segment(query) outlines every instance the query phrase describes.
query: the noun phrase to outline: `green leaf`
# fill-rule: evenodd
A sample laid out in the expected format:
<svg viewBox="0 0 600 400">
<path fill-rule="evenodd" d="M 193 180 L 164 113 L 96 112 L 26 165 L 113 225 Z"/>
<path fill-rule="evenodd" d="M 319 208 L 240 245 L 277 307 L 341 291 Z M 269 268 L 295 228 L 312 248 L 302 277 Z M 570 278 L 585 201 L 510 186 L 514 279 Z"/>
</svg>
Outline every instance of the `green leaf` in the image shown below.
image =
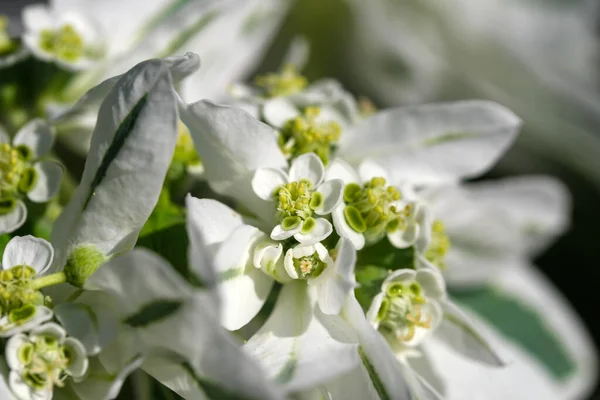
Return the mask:
<svg viewBox="0 0 600 400">
<path fill-rule="evenodd" d="M 182 302 L 177 300 L 158 300 L 146 305 L 138 312 L 124 319 L 123 323 L 135 328 L 139 327 L 143 327 L 159 321 L 168 317 L 179 310 L 182 305 Z"/>
<path fill-rule="evenodd" d="M 158 201 L 149 218 L 143 227 L 140 233 L 140 238 L 170 227 L 184 223 L 185 223 L 185 213 L 183 208 L 173 203 L 168 190 L 163 188 L 160 193 Z"/>
<path fill-rule="evenodd" d="M 356 277 L 357 281 L 360 285 L 355 291 L 356 298 L 364 311 L 368 310 L 373 298 L 381 291 L 381 285 L 389 273 L 388 270 L 376 266 L 370 265 L 356 271 Z"/>
<path fill-rule="evenodd" d="M 384 238 L 374 245 L 366 247 L 359 251 L 357 255 L 357 268 L 366 265 L 375 265 L 388 270 L 394 270 L 406 268 L 414 269 L 415 255 L 414 249 L 412 247 L 405 249 L 397 249 L 388 240 Z"/>
<path fill-rule="evenodd" d="M 541 363 L 554 378 L 561 380 L 566 380 L 576 371 L 576 365 L 557 335 L 539 314 L 532 308 L 518 299 L 491 287 L 475 291 L 451 293 L 456 301 L 472 310 L 498 330 L 502 334 L 515 343 Z"/>
</svg>

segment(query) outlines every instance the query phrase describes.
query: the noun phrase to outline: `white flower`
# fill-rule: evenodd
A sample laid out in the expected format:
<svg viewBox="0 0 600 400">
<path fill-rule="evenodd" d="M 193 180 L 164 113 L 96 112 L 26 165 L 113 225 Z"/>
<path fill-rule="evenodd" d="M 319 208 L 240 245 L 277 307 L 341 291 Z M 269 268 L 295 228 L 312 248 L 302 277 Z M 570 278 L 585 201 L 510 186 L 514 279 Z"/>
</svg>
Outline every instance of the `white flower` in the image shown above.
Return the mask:
<svg viewBox="0 0 600 400">
<path fill-rule="evenodd" d="M 41 120 L 36 119 L 29 122 L 18 131 L 12 142 L 6 133 L 0 130 L 0 233 L 10 233 L 19 228 L 25 221 L 27 217 L 27 209 L 25 203 L 21 200 L 25 196 L 34 202 L 41 203 L 46 202 L 57 194 L 63 173 L 63 169 L 59 162 L 42 159 L 50 150 L 54 141 L 54 131 L 48 124 Z"/>
<path fill-rule="evenodd" d="M 7 342 L 5 354 L 10 371 L 9 378 L 9 386 L 16 397 L 20 400 L 48 400 L 52 398 L 54 386 L 64 386 L 65 375 L 75 379 L 83 377 L 88 369 L 88 361 L 84 347 L 78 340 L 67 336 L 65 330 L 56 323 L 50 322 L 33 329 L 29 334 L 18 334 L 11 337 Z"/>
<path fill-rule="evenodd" d="M 287 250 L 284 260 L 285 270 L 292 279 L 305 279 L 308 285 L 316 288 L 319 308 L 324 314 L 335 315 L 339 314 L 348 295 L 355 286 L 355 279 L 353 273 L 356 255 L 349 240 L 340 240 L 336 248 L 331 253 L 320 243 L 309 245 L 298 245 Z"/>
<path fill-rule="evenodd" d="M 391 342 L 393 348 L 404 346 L 415 347 L 422 343 L 425 338 L 437 329 L 443 319 L 443 311 L 441 303 L 445 300 L 446 294 L 445 285 L 442 277 L 437 271 L 426 269 L 417 271 L 405 269 L 395 271 L 388 276 L 382 285 L 381 293 L 374 298 L 368 312 L 367 316 L 371 323 Z M 399 342 L 401 346 L 395 346 L 393 342 Z"/>
<path fill-rule="evenodd" d="M 51 309 L 44 306 L 44 296 L 35 286 L 34 280 L 44 274 L 50 267 L 53 261 L 54 251 L 51 245 L 47 241 L 31 236 L 15 237 L 8 242 L 2 257 L 2 270 L 0 274 L 0 301 L 2 313 L 0 319 L 0 337 L 9 337 L 17 333 L 29 330 L 42 323 L 51 319 L 53 314 Z"/>
<path fill-rule="evenodd" d="M 30 5 L 23 10 L 23 22 L 25 29 L 23 36 L 23 43 L 36 57 L 46 61 L 52 61 L 69 70 L 81 70 L 90 68 L 103 56 L 104 40 L 98 28 L 90 21 L 81 15 L 73 12 L 68 12 L 61 14 L 56 14 L 44 5 Z"/>
<path fill-rule="evenodd" d="M 332 252 L 333 258 L 321 243 L 310 245 L 299 245 L 284 252 L 282 244 L 274 241 L 258 229 L 245 223 L 240 215 L 226 206 L 214 200 L 187 198 L 189 229 L 203 238 L 210 252 L 209 257 L 214 261 L 218 282 L 217 289 L 223 304 L 222 324 L 229 330 L 240 329 L 256 316 L 266 301 L 275 280 L 285 285 L 294 280 L 304 280 L 318 292 L 319 306 L 324 314 L 338 314 L 346 295 L 354 288 L 353 268 L 355 259 L 355 252 L 349 241 L 342 240 Z M 318 271 L 313 270 L 302 276 L 295 274 L 293 254 L 308 253 L 305 261 L 312 258 Z M 321 259 L 315 253 L 318 249 Z"/>
<path fill-rule="evenodd" d="M 387 173 L 372 162 L 362 162 L 358 173 L 341 159 L 335 159 L 330 165 L 327 171 L 327 179 L 341 179 L 345 184 L 342 202 L 335 208 L 332 215 L 337 234 L 350 240 L 359 251 L 367 244 L 374 244 L 386 235 L 395 247 L 400 248 L 410 247 L 414 244 L 422 252 L 429 244 L 431 233 L 431 219 L 430 212 L 416 197 L 409 195 L 412 191 L 407 187 L 402 193 L 394 186 L 388 184 Z"/>
<path fill-rule="evenodd" d="M 298 242 L 308 245 L 322 241 L 332 233 L 333 228 L 330 222 L 321 216 L 331 213 L 340 202 L 342 198 L 343 182 L 338 179 L 325 180 L 325 170 L 322 162 L 313 152 L 301 156 L 294 160 L 288 174 L 281 170 L 269 168 L 260 168 L 256 171 L 252 180 L 252 187 L 257 196 L 262 199 L 276 204 L 277 216 L 279 224 L 272 230 L 270 235 L 273 240 L 284 240 L 293 236 Z"/>
</svg>

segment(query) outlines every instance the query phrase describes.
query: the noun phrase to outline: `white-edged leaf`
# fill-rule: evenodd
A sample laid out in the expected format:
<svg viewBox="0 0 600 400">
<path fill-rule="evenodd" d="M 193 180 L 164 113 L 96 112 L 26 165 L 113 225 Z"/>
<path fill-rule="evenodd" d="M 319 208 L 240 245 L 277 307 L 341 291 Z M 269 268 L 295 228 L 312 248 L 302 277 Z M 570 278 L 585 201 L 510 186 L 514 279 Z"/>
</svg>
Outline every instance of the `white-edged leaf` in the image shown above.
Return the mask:
<svg viewBox="0 0 600 400">
<path fill-rule="evenodd" d="M 505 363 L 492 347 L 485 337 L 477 329 L 462 310 L 450 300 L 447 300 L 443 303 L 444 319 L 435 334 L 439 340 L 443 341 L 454 350 L 476 361 L 495 366 L 502 367 Z"/>
<path fill-rule="evenodd" d="M 251 186 L 251 180 L 255 170 L 262 167 L 283 168 L 287 166 L 287 162 L 279 148 L 276 141 L 276 132 L 269 126 L 255 119 L 244 111 L 234 107 L 217 105 L 203 100 L 181 109 L 181 118 L 190 131 L 196 149 L 205 168 L 205 176 L 213 189 L 220 193 L 231 196 L 243 202 L 244 206 L 260 216 L 272 218 L 272 205 L 259 198 L 254 193 Z"/>
<path fill-rule="evenodd" d="M 57 251 L 56 268 L 62 268 L 73 244 L 92 244 L 105 254 L 113 254 L 128 250 L 134 245 L 140 230 L 155 206 L 171 159 L 177 136 L 177 112 L 175 96 L 168 67 L 163 61 L 151 60 L 138 65 L 121 77 L 102 103 L 81 182 L 70 202 L 54 225 L 52 241 Z"/>
<path fill-rule="evenodd" d="M 360 361 L 357 351 L 357 337 L 351 326 L 338 316 L 328 316 L 321 313 L 315 303 L 315 293 L 303 282 L 292 282 L 283 286 L 272 314 L 262 327 L 244 346 L 245 350 L 260 362 L 265 368 L 269 376 L 289 391 L 298 391 L 316 386 L 359 365 Z"/>
<path fill-rule="evenodd" d="M 521 122 L 512 112 L 495 103 L 483 101 L 464 101 L 460 102 L 414 106 L 385 110 L 363 120 L 353 129 L 342 135 L 339 151 L 340 157 L 357 165 L 363 160 L 370 159 L 389 171 L 394 182 L 408 181 L 418 184 L 426 184 L 439 183 L 477 176 L 488 170 L 506 150 L 515 138 Z"/>
</svg>

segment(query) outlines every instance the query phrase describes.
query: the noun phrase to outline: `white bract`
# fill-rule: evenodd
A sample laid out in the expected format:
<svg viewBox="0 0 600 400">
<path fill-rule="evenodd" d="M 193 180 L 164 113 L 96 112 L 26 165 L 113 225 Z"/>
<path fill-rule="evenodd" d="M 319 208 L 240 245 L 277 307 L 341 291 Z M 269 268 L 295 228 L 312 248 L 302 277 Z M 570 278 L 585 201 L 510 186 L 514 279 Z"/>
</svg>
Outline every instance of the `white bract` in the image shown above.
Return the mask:
<svg viewBox="0 0 600 400">
<path fill-rule="evenodd" d="M 39 203 L 46 202 L 56 195 L 59 189 L 63 171 L 62 165 L 56 161 L 43 159 L 51 149 L 54 141 L 54 131 L 47 123 L 41 120 L 32 120 L 20 129 L 11 141 L 8 135 L 0 129 L 0 233 L 10 233 L 22 226 L 27 217 L 27 207 L 23 201 L 25 197 L 34 202 Z"/>
<path fill-rule="evenodd" d="M 42 60 L 54 62 L 69 70 L 84 70 L 92 67 L 103 57 L 105 42 L 102 34 L 97 26 L 85 17 L 74 12 L 69 12 L 58 14 L 54 12 L 46 6 L 37 4 L 26 7 L 22 17 L 25 30 L 23 37 L 23 43 L 34 56 Z"/>
<path fill-rule="evenodd" d="M 335 179 L 325 180 L 325 169 L 321 160 L 313 152 L 298 157 L 293 161 L 288 174 L 281 170 L 269 168 L 260 168 L 256 171 L 252 180 L 252 187 L 257 196 L 262 199 L 276 204 L 276 217 L 278 224 L 271 232 L 270 237 L 274 240 L 284 240 L 292 237 L 302 244 L 309 245 L 319 242 L 327 238 L 333 231 L 331 223 L 321 216 L 331 213 L 340 202 L 342 198 L 343 184 L 341 180 Z"/>
<path fill-rule="evenodd" d="M 30 236 L 24 237 L 15 237 L 8 242 L 2 257 L 2 271 L 0 271 L 0 309 L 2 313 L 0 319 L 0 337 L 9 337 L 20 332 L 29 330 L 42 323 L 51 319 L 53 314 L 51 309 L 45 306 L 44 296 L 36 285 L 36 278 L 40 278 L 51 266 L 55 252 L 48 241 Z"/>
<path fill-rule="evenodd" d="M 20 400 L 48 400 L 52 399 L 54 387 L 62 387 L 68 378 L 78 379 L 84 376 L 88 368 L 88 361 L 84 347 L 78 340 L 67 336 L 65 330 L 56 323 L 50 322 L 32 329 L 28 334 L 18 334 L 11 337 L 6 344 L 5 356 L 10 369 L 9 380 L 9 385 L 14 395 Z"/>
</svg>

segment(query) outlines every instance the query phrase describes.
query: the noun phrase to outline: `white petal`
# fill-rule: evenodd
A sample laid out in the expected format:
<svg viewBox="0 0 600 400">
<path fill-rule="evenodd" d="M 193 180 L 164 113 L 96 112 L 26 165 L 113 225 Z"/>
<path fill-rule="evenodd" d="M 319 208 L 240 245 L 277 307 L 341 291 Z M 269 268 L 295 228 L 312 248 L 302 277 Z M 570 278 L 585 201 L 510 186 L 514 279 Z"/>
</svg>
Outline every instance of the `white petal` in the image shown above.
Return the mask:
<svg viewBox="0 0 600 400">
<path fill-rule="evenodd" d="M 509 178 L 468 185 L 465 188 L 474 202 L 478 202 L 503 211 L 515 233 L 519 233 L 526 249 L 530 253 L 536 254 L 545 248 L 569 227 L 570 200 L 567 188 L 559 181 L 550 177 L 542 176 L 522 176 L 524 177 Z"/>
<path fill-rule="evenodd" d="M 521 122 L 513 113 L 496 103 L 481 101 L 465 101 L 453 103 L 413 106 L 382 111 L 360 122 L 356 128 L 345 133 L 341 138 L 338 156 L 356 164 L 363 160 L 370 159 L 376 162 L 392 174 L 391 178 L 393 182 L 408 181 L 415 183 L 428 184 L 445 182 L 477 176 L 488 170 L 506 150 L 515 138 Z"/>
<path fill-rule="evenodd" d="M 436 337 L 447 344 L 454 350 L 476 361 L 496 366 L 503 366 L 505 363 L 479 331 L 460 308 L 449 300 L 443 303 L 444 320 L 436 333 Z"/>
<path fill-rule="evenodd" d="M 313 184 L 313 188 L 317 188 L 322 182 L 325 175 L 325 168 L 320 158 L 314 153 L 307 153 L 299 156 L 293 161 L 289 171 L 289 182 L 299 181 L 305 179 L 309 180 Z"/>
<path fill-rule="evenodd" d="M 20 400 L 51 400 L 53 395 L 52 390 L 46 388 L 38 391 L 33 390 L 21 377 L 19 373 L 15 371 L 11 371 L 9 375 L 9 386 L 14 395 Z"/>
<path fill-rule="evenodd" d="M 280 283 L 286 283 L 292 280 L 291 279 L 285 269 L 283 251 L 283 247 L 280 242 L 276 245 L 270 240 L 263 240 L 261 243 L 259 240 L 254 249 L 254 263 L 255 267 L 260 268 L 262 271 L 276 280 Z"/>
<path fill-rule="evenodd" d="M 263 326 L 243 347 L 263 364 L 268 374 L 290 391 L 294 391 L 313 387 L 335 376 L 351 369 L 359 363 L 356 348 L 357 337 L 348 324 L 338 317 L 324 315 L 316 308 L 312 292 L 304 282 L 292 282 L 283 286 L 272 314 Z"/>
<path fill-rule="evenodd" d="M 340 158 L 336 158 L 329 164 L 326 173 L 326 180 L 338 179 L 342 180 L 344 184 L 353 183 L 361 184 L 361 180 L 357 172 L 350 165 Z"/>
<path fill-rule="evenodd" d="M 276 98 L 267 100 L 264 104 L 262 112 L 265 121 L 272 126 L 276 128 L 280 128 L 288 121 L 297 117 L 301 113 L 289 99 L 282 97 L 278 97 Z"/>
<path fill-rule="evenodd" d="M 339 314 L 346 301 L 349 294 L 355 287 L 354 268 L 356 260 L 356 252 L 352 244 L 348 239 L 342 238 L 337 247 L 337 256 L 334 265 L 328 265 L 328 269 L 334 267 L 334 273 L 329 276 L 327 280 L 319 285 L 319 296 L 318 300 L 321 311 L 326 314 L 335 315 Z"/>
<path fill-rule="evenodd" d="M 189 193 L 186 197 L 187 216 L 186 226 L 190 244 L 188 250 L 188 262 L 190 270 L 207 288 L 216 285 L 217 278 L 212 265 L 212 259 L 215 255 L 220 245 L 230 234 L 234 229 L 242 224 L 241 216 L 237 213 L 218 201 L 207 199 L 195 199 Z"/>
<path fill-rule="evenodd" d="M 117 311 L 125 318 L 138 312 L 141 308 L 158 300 L 179 301 L 190 296 L 191 286 L 179 276 L 164 259 L 149 250 L 142 248 L 138 248 L 122 256 L 115 258 L 104 264 L 86 281 L 85 288 L 89 290 L 101 290 L 114 299 L 118 305 Z"/>
<path fill-rule="evenodd" d="M 294 237 L 297 241 L 304 245 L 308 245 L 312 244 L 317 243 L 327 238 L 333 231 L 333 226 L 329 221 L 324 218 L 315 218 L 315 225 L 311 231 L 305 234 L 301 232 L 296 233 Z"/>
<path fill-rule="evenodd" d="M 403 399 L 409 399 L 413 398 L 403 376 L 401 365 L 398 361 L 385 340 L 371 325 L 366 319 L 362 309 L 353 295 L 350 295 L 344 307 L 343 312 L 345 318 L 356 330 L 359 336 L 360 348 L 360 357 L 362 364 L 368 372 L 369 377 L 376 389 L 380 398 Z"/>
<path fill-rule="evenodd" d="M 53 322 L 49 322 L 32 329 L 29 335 L 32 340 L 34 340 L 38 337 L 42 337 L 47 336 L 56 339 L 61 344 L 66 337 L 66 331 L 58 324 Z"/>
<path fill-rule="evenodd" d="M 64 340 L 63 346 L 70 351 L 68 352 L 72 357 L 70 363 L 66 369 L 66 373 L 75 378 L 82 377 L 87 372 L 88 366 L 88 360 L 85 349 L 81 342 L 76 339 L 70 337 Z"/>
<path fill-rule="evenodd" d="M 442 299 L 446 297 L 446 289 L 445 282 L 442 275 L 438 269 L 421 269 L 416 272 L 415 279 L 421 286 L 424 291 L 423 295 L 428 298 L 435 299 Z"/>
<path fill-rule="evenodd" d="M 46 29 L 53 28 L 54 26 L 53 16 L 51 14 L 47 6 L 40 4 L 32 4 L 34 5 L 29 5 L 23 9 L 22 14 L 22 21 L 24 26 L 26 30 L 31 31 L 40 31 Z"/>
<path fill-rule="evenodd" d="M 393 232 L 388 232 L 387 236 L 393 246 L 399 249 L 404 249 L 413 246 L 418 238 L 419 234 L 421 230 L 419 225 L 415 224 L 410 224 L 405 230 L 399 229 Z"/>
<path fill-rule="evenodd" d="M 22 127 L 17 133 L 13 140 L 13 145 L 26 145 L 33 153 L 33 158 L 35 159 L 48 153 L 52 147 L 55 135 L 54 130 L 47 122 L 40 119 L 34 119 Z"/>
<path fill-rule="evenodd" d="M 141 366 L 144 359 L 140 356 L 136 356 L 119 366 L 118 370 L 107 371 L 96 357 L 89 360 L 89 372 L 85 379 L 80 382 L 71 380 L 70 385 L 79 398 L 83 400 L 111 400 L 117 398 L 124 382 L 127 377 Z"/>
<path fill-rule="evenodd" d="M 379 325 L 379 321 L 377 321 L 377 317 L 382 303 L 385 298 L 386 294 L 380 291 L 373 299 L 366 314 L 367 320 L 377 329 Z"/>
<path fill-rule="evenodd" d="M 167 64 L 159 60 L 150 60 L 137 65 L 120 78 L 102 102 L 80 185 L 56 222 L 52 234 L 52 241 L 57 252 L 57 267 L 62 267 L 73 246 L 82 243 L 95 246 L 105 254 L 121 253 L 132 248 L 142 227 L 156 204 L 171 159 L 177 136 L 177 112 L 175 95 Z"/>
<path fill-rule="evenodd" d="M 389 175 L 386 170 L 375 162 L 371 160 L 366 160 L 361 162 L 358 168 L 358 172 L 360 177 L 363 182 L 368 182 L 373 178 L 380 177 L 385 179 L 388 184 L 390 184 L 389 179 Z"/>
<path fill-rule="evenodd" d="M 345 219 L 344 212 L 345 204 L 343 203 L 333 210 L 332 216 L 333 222 L 337 233 L 342 237 L 348 238 L 352 243 L 357 250 L 361 250 L 365 244 L 365 240 L 364 235 L 353 230 L 348 224 Z"/>
<path fill-rule="evenodd" d="M 221 320 L 223 326 L 229 330 L 238 330 L 249 322 L 260 310 L 267 298 L 273 283 L 273 278 L 254 267 L 254 260 L 252 252 L 257 241 L 265 236 L 255 228 L 247 225 L 242 225 L 234 230 L 228 239 L 223 242 L 215 257 L 215 268 L 219 281 L 218 290 L 223 304 Z"/>
<path fill-rule="evenodd" d="M 78 298 L 78 303 L 66 303 L 58 304 L 54 309 L 55 316 L 71 337 L 77 338 L 84 346 L 87 354 L 91 356 L 98 354 L 104 348 L 116 337 L 119 324 L 118 318 L 113 312 L 109 305 L 110 301 L 105 294 L 97 292 L 87 292 Z"/>
<path fill-rule="evenodd" d="M 26 206 L 23 201 L 17 200 L 15 205 L 13 209 L 8 213 L 0 216 L 0 234 L 12 233 L 24 224 L 27 218 L 27 210 Z"/>
<path fill-rule="evenodd" d="M 329 253 L 325 247 L 325 246 L 320 243 L 317 243 L 313 245 L 318 256 L 321 261 L 327 261 L 325 260 L 329 258 Z"/>
<path fill-rule="evenodd" d="M 184 79 L 190 75 L 196 72 L 200 67 L 200 59 L 198 54 L 192 52 L 188 52 L 181 56 L 175 56 L 167 57 L 163 59 L 168 65 L 171 71 L 171 75 L 173 80 L 175 84 L 180 83 Z"/>
<path fill-rule="evenodd" d="M 5 350 L 5 355 L 8 366 L 11 370 L 21 371 L 23 367 L 18 355 L 20 349 L 24 344 L 29 343 L 27 335 L 23 334 L 16 334 L 8 339 Z"/>
<path fill-rule="evenodd" d="M 382 285 L 382 291 L 386 291 L 389 285 L 397 282 L 404 283 L 411 283 L 416 279 L 417 273 L 415 270 L 409 269 L 399 269 L 392 272 L 384 281 Z"/>
<path fill-rule="evenodd" d="M 45 240 L 28 235 L 23 237 L 15 237 L 9 241 L 5 249 L 2 260 L 2 265 L 4 269 L 9 269 L 18 265 L 26 265 L 35 269 L 37 274 L 41 274 L 47 270 L 53 262 L 54 252 L 52 245 Z"/>
<path fill-rule="evenodd" d="M 261 203 L 255 204 L 252 198 L 256 197 L 253 193 L 250 183 L 254 171 L 259 168 L 287 168 L 287 161 L 278 146 L 276 139 L 276 132 L 269 126 L 256 120 L 244 111 L 233 107 L 215 105 L 207 101 L 200 101 L 189 106 L 181 111 L 181 119 L 189 129 L 196 149 L 205 168 L 205 175 L 212 188 L 220 193 L 229 195 L 240 201 L 254 213 L 260 215 L 261 210 L 255 208 L 264 207 Z"/>
<path fill-rule="evenodd" d="M 63 173 L 63 167 L 60 163 L 52 161 L 42 161 L 36 163 L 34 167 L 37 179 L 34 187 L 27 194 L 28 198 L 34 202 L 41 203 L 46 202 L 52 198 L 58 193 Z"/>
<path fill-rule="evenodd" d="M 252 179 L 252 187 L 257 196 L 266 201 L 274 201 L 274 194 L 276 189 L 288 182 L 288 177 L 282 170 L 270 168 L 260 168 L 256 170 Z"/>
<path fill-rule="evenodd" d="M 293 249 L 288 249 L 285 255 L 284 260 L 284 267 L 288 275 L 293 279 L 298 279 L 299 277 L 294 266 L 293 262 L 294 258 L 294 254 Z"/>
<path fill-rule="evenodd" d="M 284 230 L 280 223 L 279 225 L 275 226 L 271 232 L 270 235 L 271 239 L 276 240 L 278 241 L 287 239 L 293 236 L 300 231 L 302 227 L 301 224 L 297 227 L 293 229 L 289 230 Z"/>
<path fill-rule="evenodd" d="M 198 199 L 189 195 L 186 198 L 188 232 L 192 232 L 192 226 L 202 238 L 205 246 L 214 254 L 220 245 L 231 233 L 236 228 L 243 224 L 241 215 L 226 205 L 216 200 L 210 199 Z"/>
<path fill-rule="evenodd" d="M 315 209 L 315 212 L 320 215 L 325 215 L 330 213 L 342 202 L 343 198 L 343 194 L 344 184 L 342 180 L 338 179 L 333 179 L 327 181 L 323 183 L 318 187 L 316 191 L 322 194 L 323 198 L 323 204 L 319 207 Z"/>
<path fill-rule="evenodd" d="M 53 314 L 52 310 L 44 306 L 36 306 L 35 314 L 26 322 L 20 325 L 15 325 L 9 321 L 7 316 L 0 318 L 0 337 L 3 338 L 10 337 L 21 332 L 26 332 L 39 325 L 52 319 Z"/>
</svg>

